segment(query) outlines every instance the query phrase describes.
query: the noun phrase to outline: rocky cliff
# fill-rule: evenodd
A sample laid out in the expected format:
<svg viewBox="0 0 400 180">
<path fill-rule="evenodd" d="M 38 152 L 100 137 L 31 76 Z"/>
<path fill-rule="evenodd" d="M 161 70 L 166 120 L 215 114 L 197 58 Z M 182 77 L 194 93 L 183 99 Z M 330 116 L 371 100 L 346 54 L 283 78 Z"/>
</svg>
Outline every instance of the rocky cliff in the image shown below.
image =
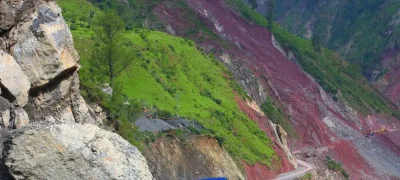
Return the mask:
<svg viewBox="0 0 400 180">
<path fill-rule="evenodd" d="M 72 36 L 61 14 L 61 9 L 53 2 L 45 2 L 37 0 L 30 1 L 2 1 L 1 12 L 1 36 L 0 40 L 1 48 L 0 52 L 1 62 L 1 88 L 2 92 L 1 97 L 7 100 L 9 108 L 5 108 L 3 112 L 2 127 L 8 129 L 19 128 L 31 122 L 42 120 L 53 122 L 101 123 L 101 121 L 95 117 L 93 112 L 87 105 L 79 93 L 79 78 L 77 72 L 79 68 L 79 57 L 73 46 Z"/>
<path fill-rule="evenodd" d="M 102 121 L 85 102 L 79 91 L 79 57 L 74 47 L 71 33 L 61 14 L 61 10 L 54 1 L 32 0 L 2 0 L 0 4 L 0 85 L 1 89 L 0 106 L 0 144 L 1 172 L 0 179 L 111 179 L 153 179 L 146 162 L 146 161 L 139 151 L 118 135 L 108 132 L 97 127 Z"/>
</svg>

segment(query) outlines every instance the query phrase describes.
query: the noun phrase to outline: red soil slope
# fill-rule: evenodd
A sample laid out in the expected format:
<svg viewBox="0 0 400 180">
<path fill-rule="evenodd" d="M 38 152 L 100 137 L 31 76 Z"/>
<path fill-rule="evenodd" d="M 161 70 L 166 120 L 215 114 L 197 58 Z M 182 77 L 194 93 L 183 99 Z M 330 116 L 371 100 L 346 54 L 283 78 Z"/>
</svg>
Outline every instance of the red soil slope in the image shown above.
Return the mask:
<svg viewBox="0 0 400 180">
<path fill-rule="evenodd" d="M 383 148 L 382 152 L 385 155 L 376 154 L 369 150 L 376 146 L 381 147 L 387 145 L 396 147 L 396 145 L 389 141 L 383 142 L 377 138 L 372 141 L 363 139 L 363 135 L 360 131 L 364 126 L 363 119 L 355 115 L 344 112 L 340 109 L 341 106 L 325 95 L 325 92 L 314 82 L 312 78 L 292 62 L 287 59 L 280 51 L 276 49 L 272 43 L 272 34 L 263 27 L 251 24 L 236 14 L 224 4 L 223 0 L 187 0 L 189 6 L 195 11 L 224 39 L 231 42 L 236 45 L 238 51 L 230 52 L 231 56 L 238 58 L 251 69 L 263 87 L 266 90 L 283 104 L 286 112 L 292 117 L 291 120 L 301 138 L 295 141 L 295 149 L 300 149 L 307 146 L 325 146 L 332 147 L 331 152 L 345 167 L 354 179 L 378 177 L 374 171 L 381 172 L 379 178 L 397 176 L 397 172 L 400 168 L 395 165 L 399 162 L 399 157 L 393 156 L 392 151 L 388 152 Z M 246 168 L 248 179 L 268 179 L 269 175 L 262 177 L 264 173 L 253 174 L 262 171 L 256 166 Z M 389 164 L 390 172 L 383 172 L 382 169 L 387 169 L 381 165 L 390 160 Z M 258 122 L 257 118 L 252 118 L 262 126 L 262 122 Z M 348 119 L 350 115 L 353 119 Z M 361 139 L 364 141 L 357 141 Z"/>
</svg>

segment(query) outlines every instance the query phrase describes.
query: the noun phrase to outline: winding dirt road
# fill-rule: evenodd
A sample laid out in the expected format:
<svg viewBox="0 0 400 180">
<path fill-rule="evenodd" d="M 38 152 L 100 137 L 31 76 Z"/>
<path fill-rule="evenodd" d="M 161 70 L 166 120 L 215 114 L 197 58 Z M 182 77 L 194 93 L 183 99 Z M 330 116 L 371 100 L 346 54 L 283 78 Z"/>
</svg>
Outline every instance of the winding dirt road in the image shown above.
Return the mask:
<svg viewBox="0 0 400 180">
<path fill-rule="evenodd" d="M 298 178 L 303 176 L 310 171 L 314 169 L 314 167 L 306 162 L 299 159 L 296 159 L 299 165 L 299 167 L 295 170 L 291 172 L 285 173 L 280 175 L 276 178 L 273 180 L 291 180 L 295 178 Z"/>
</svg>

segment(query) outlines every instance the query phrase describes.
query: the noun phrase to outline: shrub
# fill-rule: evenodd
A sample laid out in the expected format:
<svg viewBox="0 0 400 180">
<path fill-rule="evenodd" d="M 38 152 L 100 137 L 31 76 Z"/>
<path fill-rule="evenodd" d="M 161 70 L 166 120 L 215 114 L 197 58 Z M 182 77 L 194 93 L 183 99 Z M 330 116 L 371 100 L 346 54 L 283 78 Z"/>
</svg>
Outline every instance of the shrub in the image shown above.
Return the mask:
<svg viewBox="0 0 400 180">
<path fill-rule="evenodd" d="M 293 136 L 297 136 L 296 132 L 294 128 L 290 123 L 289 121 L 289 117 L 285 116 L 285 115 L 282 110 L 275 105 L 273 101 L 270 97 L 267 97 L 266 101 L 262 104 L 261 108 L 262 110 L 265 114 L 273 123 L 281 125 L 289 135 Z"/>
<path fill-rule="evenodd" d="M 77 25 L 75 23 L 71 23 L 70 28 L 72 30 L 77 30 Z"/>
<path fill-rule="evenodd" d="M 225 141 L 225 138 L 221 136 L 217 136 L 215 137 L 220 147 L 222 147 Z"/>
<path fill-rule="evenodd" d="M 299 180 L 312 180 L 312 174 L 310 173 L 306 173 L 304 176 L 299 178 Z"/>
<path fill-rule="evenodd" d="M 326 156 L 326 160 L 325 161 L 328 168 L 328 169 L 339 172 L 347 179 L 351 178 L 350 177 L 350 175 L 345 171 L 340 163 L 336 162 L 329 157 L 331 156 Z"/>
</svg>

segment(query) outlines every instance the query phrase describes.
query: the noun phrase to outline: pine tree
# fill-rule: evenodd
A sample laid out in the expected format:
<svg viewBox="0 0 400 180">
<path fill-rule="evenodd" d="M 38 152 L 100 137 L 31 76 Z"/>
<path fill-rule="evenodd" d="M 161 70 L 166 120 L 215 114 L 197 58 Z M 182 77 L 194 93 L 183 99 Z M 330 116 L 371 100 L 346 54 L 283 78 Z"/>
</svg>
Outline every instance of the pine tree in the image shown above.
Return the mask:
<svg viewBox="0 0 400 180">
<path fill-rule="evenodd" d="M 133 61 L 133 56 L 129 49 L 127 44 L 124 44 L 125 40 L 123 36 L 125 30 L 124 28 L 124 24 L 120 17 L 113 11 L 108 11 L 96 19 L 94 30 L 95 34 L 95 45 L 92 50 L 92 53 L 90 61 L 90 68 L 98 75 L 108 77 L 111 88 L 114 84 L 115 78 L 119 76 L 124 70 L 126 70 Z"/>
</svg>

